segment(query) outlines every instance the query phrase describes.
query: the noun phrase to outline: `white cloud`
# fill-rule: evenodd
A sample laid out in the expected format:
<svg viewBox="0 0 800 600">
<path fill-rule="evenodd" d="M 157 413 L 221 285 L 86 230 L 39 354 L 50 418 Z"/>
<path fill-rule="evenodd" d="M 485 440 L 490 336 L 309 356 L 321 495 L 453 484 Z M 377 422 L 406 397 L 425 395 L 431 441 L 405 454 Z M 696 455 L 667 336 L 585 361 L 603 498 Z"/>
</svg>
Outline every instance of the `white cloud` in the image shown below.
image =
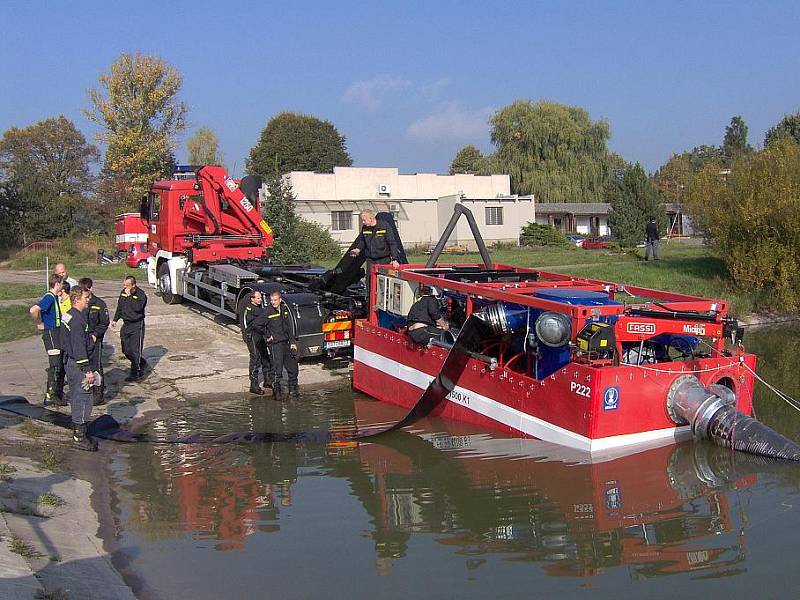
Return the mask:
<svg viewBox="0 0 800 600">
<path fill-rule="evenodd" d="M 353 82 L 344 93 L 341 99 L 342 101 L 361 105 L 370 110 L 375 110 L 382 102 L 388 94 L 407 88 L 411 86 L 411 82 L 401 78 L 389 75 L 379 75 L 369 80 L 363 81 L 361 80 Z"/>
<path fill-rule="evenodd" d="M 464 109 L 456 102 L 448 104 L 437 112 L 414 122 L 407 129 L 406 134 L 411 140 L 428 142 L 433 141 L 474 141 L 479 142 L 488 138 L 489 132 L 488 120 L 495 110 L 492 106 L 473 110 Z"/>
</svg>

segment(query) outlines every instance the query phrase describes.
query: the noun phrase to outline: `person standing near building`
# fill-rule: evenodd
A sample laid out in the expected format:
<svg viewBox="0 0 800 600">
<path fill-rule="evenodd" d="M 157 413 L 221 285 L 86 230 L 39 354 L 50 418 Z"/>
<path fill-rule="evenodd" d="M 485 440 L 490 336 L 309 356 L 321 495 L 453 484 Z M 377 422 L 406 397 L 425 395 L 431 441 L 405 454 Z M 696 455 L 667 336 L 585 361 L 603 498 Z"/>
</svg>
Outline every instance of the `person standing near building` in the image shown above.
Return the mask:
<svg viewBox="0 0 800 600">
<path fill-rule="evenodd" d="M 63 324 L 64 330 L 62 338 L 66 372 L 70 393 L 71 414 L 73 427 L 72 444 L 74 448 L 86 451 L 97 451 L 97 442 L 88 436 L 87 423 L 91 417 L 92 405 L 90 389 L 95 382 L 95 373 L 92 371 L 89 358 L 92 344 L 85 312 L 88 306 L 90 293 L 80 286 L 74 286 L 70 293 L 72 307 L 68 313 L 63 316 Z"/>
<path fill-rule="evenodd" d="M 399 265 L 402 258 L 400 241 L 395 234 L 394 227 L 382 220 L 378 220 L 373 210 L 363 210 L 360 214 L 362 225 L 360 232 L 354 243 L 354 247 L 350 251 L 351 256 L 355 257 L 361 255 L 365 258 L 366 275 L 365 281 L 368 296 L 370 292 L 372 264 L 390 264 L 396 269 Z"/>
<path fill-rule="evenodd" d="M 259 366 L 261 369 L 264 386 L 272 385 L 271 364 L 266 339 L 266 310 L 263 304 L 263 294 L 259 291 L 255 291 L 251 294 L 249 304 L 245 307 L 242 317 L 242 324 L 249 353 L 250 394 L 260 395 L 264 393 L 259 384 Z"/>
<path fill-rule="evenodd" d="M 414 343 L 421 345 L 428 345 L 432 339 L 439 337 L 443 332 L 449 330 L 449 326 L 447 322 L 441 315 L 439 303 L 432 288 L 427 286 L 420 286 L 421 297 L 411 306 L 407 318 L 407 332 Z"/>
<path fill-rule="evenodd" d="M 93 405 L 100 405 L 104 403 L 104 374 L 102 362 L 103 340 L 110 323 L 109 311 L 105 302 L 93 292 L 93 282 L 91 278 L 86 277 L 79 280 L 79 285 L 89 292 L 89 302 L 86 316 L 88 324 L 90 337 L 93 343 L 92 351 L 89 357 L 91 369 L 101 374 L 101 384 L 92 387 Z"/>
<path fill-rule="evenodd" d="M 67 269 L 63 263 L 57 263 L 54 268 L 54 273 L 62 278 L 62 282 L 68 283 L 70 288 L 78 285 L 78 282 L 73 278 L 68 276 Z"/>
<path fill-rule="evenodd" d="M 659 232 L 655 217 L 651 217 L 646 227 L 645 261 L 649 261 L 652 254 L 654 260 L 660 260 L 659 251 Z"/>
<path fill-rule="evenodd" d="M 122 352 L 131 363 L 130 374 L 125 380 L 129 382 L 136 381 L 143 377 L 145 373 L 149 369 L 149 365 L 142 356 L 145 331 L 145 310 L 147 303 L 147 295 L 137 286 L 135 277 L 128 276 L 124 279 L 123 288 L 120 294 L 112 324 L 112 328 L 116 329 L 117 323 L 121 318 L 123 323 L 120 333 Z"/>
<path fill-rule="evenodd" d="M 60 276 L 54 273 L 48 279 L 49 290 L 36 304 L 30 307 L 29 311 L 36 324 L 38 330 L 42 330 L 42 339 L 48 360 L 46 387 L 43 405 L 52 404 L 63 407 L 67 403 L 63 400 L 64 372 L 61 345 L 59 339 L 62 320 L 62 313 L 60 309 L 59 294 L 62 288 L 62 281 Z"/>
<path fill-rule="evenodd" d="M 270 305 L 265 308 L 266 320 L 266 333 L 272 361 L 272 389 L 276 398 L 280 398 L 282 394 L 281 382 L 284 367 L 287 373 L 289 394 L 293 396 L 299 395 L 298 375 L 299 371 L 297 360 L 298 341 L 295 328 L 294 321 L 288 307 L 283 301 L 279 291 L 273 291 L 270 295 Z"/>
</svg>

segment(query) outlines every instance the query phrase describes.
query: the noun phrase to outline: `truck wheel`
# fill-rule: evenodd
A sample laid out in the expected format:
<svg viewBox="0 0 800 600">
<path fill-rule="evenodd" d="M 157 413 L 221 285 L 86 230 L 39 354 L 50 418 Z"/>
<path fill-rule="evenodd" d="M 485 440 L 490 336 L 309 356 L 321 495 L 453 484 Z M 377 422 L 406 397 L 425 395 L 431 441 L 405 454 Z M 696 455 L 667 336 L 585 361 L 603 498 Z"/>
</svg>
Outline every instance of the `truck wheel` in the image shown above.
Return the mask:
<svg viewBox="0 0 800 600">
<path fill-rule="evenodd" d="M 172 293 L 171 278 L 169 267 L 167 263 L 163 263 L 158 267 L 157 280 L 158 289 L 162 299 L 162 301 L 168 304 L 177 304 L 182 301 L 182 297 L 180 295 Z"/>
</svg>

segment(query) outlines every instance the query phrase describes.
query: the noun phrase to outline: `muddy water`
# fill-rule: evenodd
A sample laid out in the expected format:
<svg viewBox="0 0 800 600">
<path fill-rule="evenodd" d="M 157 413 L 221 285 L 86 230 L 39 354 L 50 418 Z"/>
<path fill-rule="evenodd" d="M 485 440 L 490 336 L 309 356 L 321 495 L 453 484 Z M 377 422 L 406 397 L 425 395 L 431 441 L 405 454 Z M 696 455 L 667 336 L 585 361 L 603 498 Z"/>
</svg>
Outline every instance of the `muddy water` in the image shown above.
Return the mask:
<svg viewBox="0 0 800 600">
<path fill-rule="evenodd" d="M 800 466 L 778 464 L 728 452 L 710 445 L 687 443 L 593 464 L 577 462 L 559 448 L 439 420 L 419 423 L 413 433 L 397 432 L 378 443 L 346 444 L 313 443 L 215 447 L 138 445 L 116 446 L 111 465 L 119 548 L 116 559 L 139 586 L 140 596 L 166 599 L 372 597 L 486 598 L 491 597 L 684 597 L 689 594 L 753 598 L 796 596 L 800 586 L 796 541 L 800 527 Z M 400 417 L 399 411 L 341 390 L 335 393 L 318 393 L 285 403 L 236 397 L 180 410 L 153 424 L 153 431 L 167 433 L 198 431 L 348 429 Z M 761 375 L 794 396 L 800 398 L 800 328 L 749 333 L 749 348 L 762 355 Z M 800 416 L 761 387 L 756 401 L 760 419 L 800 440 Z"/>
</svg>

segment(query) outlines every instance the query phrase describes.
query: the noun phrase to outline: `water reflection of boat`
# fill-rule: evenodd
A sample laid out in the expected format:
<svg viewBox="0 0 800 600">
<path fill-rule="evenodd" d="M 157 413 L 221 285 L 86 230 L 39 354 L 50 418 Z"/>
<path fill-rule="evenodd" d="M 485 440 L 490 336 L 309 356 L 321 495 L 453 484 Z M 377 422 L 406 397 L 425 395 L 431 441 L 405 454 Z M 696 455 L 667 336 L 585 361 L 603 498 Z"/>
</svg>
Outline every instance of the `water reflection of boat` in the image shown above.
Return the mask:
<svg viewBox="0 0 800 600">
<path fill-rule="evenodd" d="M 360 459 L 374 479 L 374 493 L 381 497 L 381 513 L 376 516 L 376 551 L 397 557 L 405 555 L 409 537 L 416 532 L 448 533 L 436 541 L 471 556 L 499 553 L 508 555 L 512 561 L 542 563 L 550 575 L 583 576 L 599 574 L 604 568 L 627 565 L 641 577 L 710 569 L 722 570 L 744 560 L 744 547 L 737 531 L 737 491 L 757 483 L 755 474 L 741 474 L 753 459 L 731 456 L 730 452 L 703 443 L 662 447 L 604 462 L 567 463 L 549 458 L 541 441 L 515 439 L 511 455 L 497 454 L 503 439 L 452 421 L 430 420 L 412 436 L 403 435 L 358 447 Z M 360 418 L 376 410 L 373 403 L 357 402 L 357 413 Z"/>
</svg>

